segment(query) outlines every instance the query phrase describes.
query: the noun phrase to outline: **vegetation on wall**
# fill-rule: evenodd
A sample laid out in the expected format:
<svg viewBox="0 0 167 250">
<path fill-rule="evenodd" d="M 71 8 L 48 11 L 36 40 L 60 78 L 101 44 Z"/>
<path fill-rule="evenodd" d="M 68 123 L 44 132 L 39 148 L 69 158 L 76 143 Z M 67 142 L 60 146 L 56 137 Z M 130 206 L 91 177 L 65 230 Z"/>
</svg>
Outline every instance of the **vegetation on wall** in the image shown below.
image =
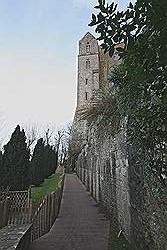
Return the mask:
<svg viewBox="0 0 167 250">
<path fill-rule="evenodd" d="M 66 168 L 66 172 L 74 171 L 75 167 L 75 164 L 78 158 L 79 154 L 80 154 L 82 149 L 81 148 L 78 144 L 77 146 L 75 142 L 74 144 L 71 139 L 69 146 L 68 153 L 68 158 L 65 166 Z"/>
<path fill-rule="evenodd" d="M 79 110 L 80 115 L 81 119 L 87 120 L 88 122 L 89 127 L 93 127 L 93 126 L 96 122 L 96 127 L 97 131 L 95 132 L 104 132 L 104 135 L 107 131 L 107 133 L 114 134 L 119 130 L 120 126 L 121 116 L 122 116 L 120 112 L 117 93 L 115 86 L 110 86 L 110 87 L 103 89 L 96 90 L 95 94 L 90 101 L 89 105 Z"/>
<path fill-rule="evenodd" d="M 139 153 L 144 156 L 147 163 L 145 167 L 152 170 L 156 176 L 160 179 L 164 185 L 166 181 L 167 171 L 165 163 L 165 128 L 167 113 L 166 105 L 167 69 L 166 60 L 167 62 L 167 50 L 166 46 L 167 34 L 167 10 L 165 1 L 151 0 L 147 1 L 143 0 L 137 0 L 135 4 L 130 3 L 128 8 L 124 11 L 117 11 L 117 6 L 113 3 L 109 5 L 103 0 L 99 0 L 99 5 L 95 7 L 100 12 L 96 15 L 92 14 L 92 20 L 90 26 L 96 26 L 96 32 L 100 34 L 98 40 L 103 41 L 102 48 L 112 56 L 116 49 L 119 53 L 120 58 L 123 58 L 123 66 L 124 75 L 119 74 L 115 74 L 113 81 L 115 86 L 119 92 L 119 104 L 121 103 L 122 111 L 129 118 L 128 129 L 128 135 L 131 141 Z"/>
</svg>

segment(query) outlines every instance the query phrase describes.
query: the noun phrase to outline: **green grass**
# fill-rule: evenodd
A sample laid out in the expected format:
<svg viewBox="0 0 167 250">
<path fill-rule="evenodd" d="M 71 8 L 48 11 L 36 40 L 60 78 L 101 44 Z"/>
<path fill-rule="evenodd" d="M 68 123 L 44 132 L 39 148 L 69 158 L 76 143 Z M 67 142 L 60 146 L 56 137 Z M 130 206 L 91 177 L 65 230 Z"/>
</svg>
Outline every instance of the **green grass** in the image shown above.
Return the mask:
<svg viewBox="0 0 167 250">
<path fill-rule="evenodd" d="M 47 195 L 51 193 L 56 190 L 57 187 L 60 179 L 60 174 L 54 174 L 43 181 L 45 182 L 40 185 L 41 186 L 36 187 L 32 187 L 31 192 L 31 197 L 34 202 L 41 200 Z"/>
</svg>

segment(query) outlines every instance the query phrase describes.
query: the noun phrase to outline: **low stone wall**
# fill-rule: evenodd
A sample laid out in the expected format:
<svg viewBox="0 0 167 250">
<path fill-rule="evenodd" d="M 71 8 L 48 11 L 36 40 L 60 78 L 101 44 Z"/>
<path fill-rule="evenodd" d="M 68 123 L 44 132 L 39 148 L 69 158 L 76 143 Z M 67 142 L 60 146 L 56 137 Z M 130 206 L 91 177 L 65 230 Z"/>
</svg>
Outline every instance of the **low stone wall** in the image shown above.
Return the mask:
<svg viewBox="0 0 167 250">
<path fill-rule="evenodd" d="M 31 240 L 31 236 L 32 224 L 23 235 L 19 241 L 18 246 L 17 244 L 16 250 L 28 250 L 30 245 Z"/>
<path fill-rule="evenodd" d="M 21 245 L 21 242 L 25 241 L 25 234 L 27 238 L 27 236 L 30 231 L 31 225 L 29 224 L 30 225 L 14 226 L 7 226 L 0 230 L 0 250 L 19 250 L 23 249 L 26 250 L 25 246 L 24 244 L 24 248 L 20 248 L 19 245 Z M 26 241 L 27 243 L 27 240 Z"/>
</svg>

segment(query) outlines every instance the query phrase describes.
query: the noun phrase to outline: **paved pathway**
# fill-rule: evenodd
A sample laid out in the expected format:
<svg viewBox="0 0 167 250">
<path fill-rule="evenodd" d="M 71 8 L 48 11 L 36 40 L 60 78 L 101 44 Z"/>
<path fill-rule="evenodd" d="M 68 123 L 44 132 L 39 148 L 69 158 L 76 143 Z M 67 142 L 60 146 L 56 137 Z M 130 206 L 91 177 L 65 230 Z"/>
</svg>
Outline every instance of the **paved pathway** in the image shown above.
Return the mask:
<svg viewBox="0 0 167 250">
<path fill-rule="evenodd" d="M 90 195 L 85 189 L 76 175 L 72 175 L 68 174 L 65 179 L 65 183 L 63 196 L 61 206 L 60 213 L 50 232 L 32 243 L 29 250 L 107 250 L 108 241 L 109 223 L 105 218 L 103 214 L 100 213 L 97 204 L 94 200 Z"/>
</svg>

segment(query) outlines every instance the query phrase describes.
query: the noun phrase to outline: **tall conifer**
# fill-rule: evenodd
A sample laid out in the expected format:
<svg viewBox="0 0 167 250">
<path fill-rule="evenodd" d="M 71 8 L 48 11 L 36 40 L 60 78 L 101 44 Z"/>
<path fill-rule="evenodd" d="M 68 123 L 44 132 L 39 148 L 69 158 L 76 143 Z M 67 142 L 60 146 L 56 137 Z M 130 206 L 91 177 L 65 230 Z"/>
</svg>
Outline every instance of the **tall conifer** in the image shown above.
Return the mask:
<svg viewBox="0 0 167 250">
<path fill-rule="evenodd" d="M 27 149 L 25 133 L 24 130 L 20 131 L 20 126 L 18 125 L 13 133 L 9 142 L 4 146 L 3 163 L 3 168 L 5 176 L 4 180 L 5 180 L 4 186 L 8 186 L 13 190 L 23 190 L 28 188 L 30 183 L 29 174 L 29 150 Z"/>
<path fill-rule="evenodd" d="M 47 177 L 54 173 L 55 173 L 56 167 L 56 155 L 55 151 L 53 147 L 49 145 L 46 145 L 45 148 L 45 163 L 46 175 Z"/>
<path fill-rule="evenodd" d="M 44 143 L 42 138 L 40 138 L 37 142 L 36 147 L 35 145 L 34 151 L 31 162 L 31 166 L 32 180 L 32 184 L 36 185 L 40 185 L 44 180 L 45 176 L 44 159 Z"/>
</svg>

